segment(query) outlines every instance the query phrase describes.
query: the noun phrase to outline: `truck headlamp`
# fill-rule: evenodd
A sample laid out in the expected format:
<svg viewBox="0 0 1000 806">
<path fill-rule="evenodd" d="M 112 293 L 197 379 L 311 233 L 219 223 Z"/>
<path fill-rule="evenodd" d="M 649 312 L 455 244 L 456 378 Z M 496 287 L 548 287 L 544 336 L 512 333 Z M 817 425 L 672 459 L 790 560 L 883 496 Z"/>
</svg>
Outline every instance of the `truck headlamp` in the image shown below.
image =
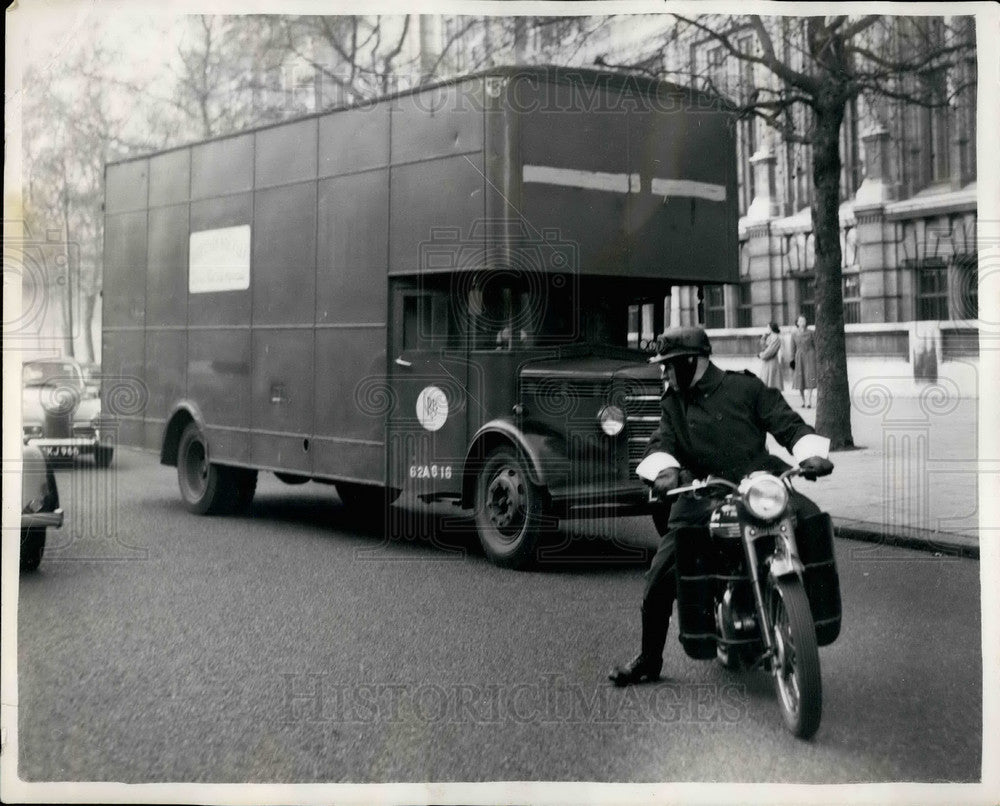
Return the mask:
<svg viewBox="0 0 1000 806">
<path fill-rule="evenodd" d="M 788 504 L 788 492 L 781 480 L 770 474 L 763 474 L 745 481 L 742 491 L 747 508 L 754 517 L 764 521 L 774 520 L 783 514 Z"/>
<path fill-rule="evenodd" d="M 612 405 L 603 407 L 598 416 L 601 429 L 607 436 L 616 436 L 623 430 L 625 423 L 625 419 L 623 411 L 619 407 Z"/>
</svg>

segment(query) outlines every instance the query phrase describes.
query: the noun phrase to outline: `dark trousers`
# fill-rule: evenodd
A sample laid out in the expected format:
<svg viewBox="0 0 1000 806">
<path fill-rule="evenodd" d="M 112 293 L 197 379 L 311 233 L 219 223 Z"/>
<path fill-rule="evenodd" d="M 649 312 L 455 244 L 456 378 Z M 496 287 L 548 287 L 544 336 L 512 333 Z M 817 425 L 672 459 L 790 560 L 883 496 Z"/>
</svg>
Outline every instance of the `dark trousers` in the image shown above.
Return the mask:
<svg viewBox="0 0 1000 806">
<path fill-rule="evenodd" d="M 642 638 L 641 653 L 648 657 L 661 658 L 664 648 L 671 614 L 676 596 L 675 549 L 677 532 L 681 527 L 707 526 L 711 513 L 722 499 L 686 493 L 674 498 L 666 525 L 666 532 L 661 534 L 661 542 L 646 574 L 646 583 L 642 605 Z M 819 508 L 808 498 L 796 492 L 792 492 L 790 497 L 792 507 L 800 520 L 819 513 Z M 662 529 L 662 516 L 653 520 Z"/>
</svg>

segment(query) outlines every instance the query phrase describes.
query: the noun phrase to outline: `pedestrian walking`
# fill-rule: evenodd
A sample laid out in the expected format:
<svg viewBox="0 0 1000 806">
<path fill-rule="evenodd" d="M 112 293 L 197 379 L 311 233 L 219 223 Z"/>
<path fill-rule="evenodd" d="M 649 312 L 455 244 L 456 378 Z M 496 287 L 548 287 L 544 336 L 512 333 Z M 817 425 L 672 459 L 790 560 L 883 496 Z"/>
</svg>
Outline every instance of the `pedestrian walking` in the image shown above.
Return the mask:
<svg viewBox="0 0 1000 806">
<path fill-rule="evenodd" d="M 781 363 L 781 340 L 778 325 L 773 321 L 769 325 L 769 331 L 761 337 L 759 357 L 762 363 L 761 372 L 761 379 L 768 387 L 783 390 L 783 383 Z"/>
<path fill-rule="evenodd" d="M 801 315 L 796 319 L 796 329 L 792 334 L 792 345 L 790 365 L 793 372 L 793 388 L 799 389 L 802 399 L 802 406 L 809 409 L 813 404 L 813 397 L 816 386 L 816 353 L 814 333 L 807 328 L 807 321 L 805 316 Z"/>
</svg>

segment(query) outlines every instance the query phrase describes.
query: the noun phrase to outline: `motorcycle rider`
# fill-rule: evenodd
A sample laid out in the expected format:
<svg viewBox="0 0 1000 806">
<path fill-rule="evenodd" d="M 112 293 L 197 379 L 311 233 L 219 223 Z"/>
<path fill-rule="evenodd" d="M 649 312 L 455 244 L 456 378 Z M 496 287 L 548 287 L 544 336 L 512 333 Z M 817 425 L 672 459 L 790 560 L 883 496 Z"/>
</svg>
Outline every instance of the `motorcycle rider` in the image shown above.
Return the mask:
<svg viewBox="0 0 1000 806">
<path fill-rule="evenodd" d="M 636 473 L 650 483 L 658 499 L 679 485 L 681 466 L 696 478 L 717 475 L 736 483 L 754 469 L 782 473 L 789 465 L 766 451 L 765 443 L 768 432 L 795 457 L 807 477 L 829 473 L 834 466 L 828 461 L 829 440 L 820 436 L 787 404 L 779 390 L 770 388 L 752 373 L 723 371 L 710 361 L 711 345 L 705 330 L 699 327 L 670 328 L 658 338 L 656 355 L 649 361 L 658 363 L 669 385 L 662 396 L 660 426 L 651 437 Z M 719 499 L 688 492 L 673 501 L 664 535 L 647 573 L 642 608 L 641 653 L 629 664 L 615 668 L 609 676 L 617 687 L 659 679 L 669 621 L 676 594 L 674 556 L 676 532 L 682 527 L 706 525 Z M 815 504 L 798 493 L 791 494 L 791 504 L 801 519 L 820 512 Z"/>
</svg>

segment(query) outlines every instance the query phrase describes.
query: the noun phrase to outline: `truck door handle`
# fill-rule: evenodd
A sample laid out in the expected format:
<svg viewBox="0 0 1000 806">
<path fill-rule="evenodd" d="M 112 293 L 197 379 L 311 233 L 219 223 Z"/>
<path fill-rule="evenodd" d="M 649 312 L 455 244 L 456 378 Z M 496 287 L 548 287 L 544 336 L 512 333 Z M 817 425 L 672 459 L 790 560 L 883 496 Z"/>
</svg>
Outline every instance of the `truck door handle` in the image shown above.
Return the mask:
<svg viewBox="0 0 1000 806">
<path fill-rule="evenodd" d="M 395 360 L 396 364 L 402 367 L 411 367 L 413 362 L 408 361 L 401 357 L 397 357 Z"/>
</svg>

